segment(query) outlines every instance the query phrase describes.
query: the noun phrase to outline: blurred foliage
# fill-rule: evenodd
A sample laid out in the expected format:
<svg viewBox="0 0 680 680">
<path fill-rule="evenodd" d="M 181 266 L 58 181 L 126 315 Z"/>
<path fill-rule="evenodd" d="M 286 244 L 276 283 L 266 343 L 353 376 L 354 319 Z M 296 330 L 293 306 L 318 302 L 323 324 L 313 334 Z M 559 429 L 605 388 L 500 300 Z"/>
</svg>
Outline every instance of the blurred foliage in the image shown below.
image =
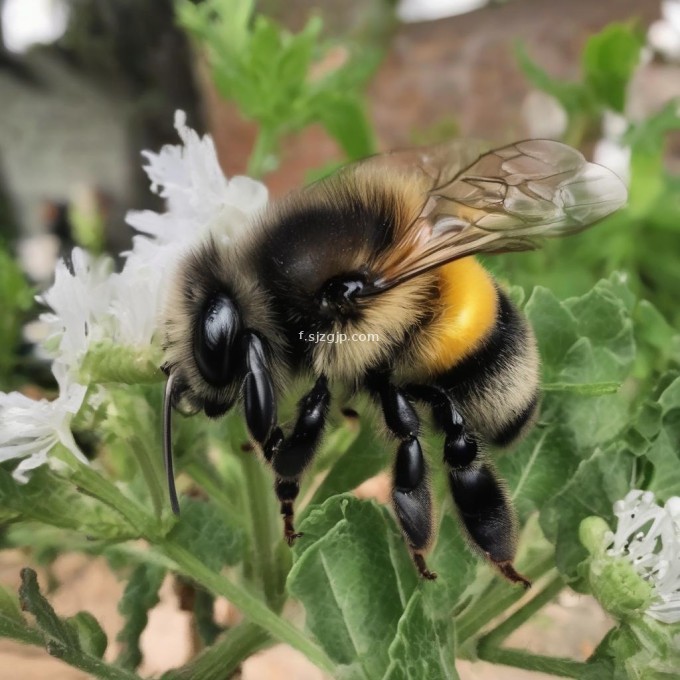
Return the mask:
<svg viewBox="0 0 680 680">
<path fill-rule="evenodd" d="M 6 391 L 14 386 L 16 377 L 15 370 L 19 360 L 18 354 L 22 327 L 33 306 L 33 291 L 29 285 L 24 274 L 9 252 L 0 245 L 0 311 L 0 377 L 0 390 Z"/>
<path fill-rule="evenodd" d="M 254 0 L 208 0 L 197 5 L 187 0 L 180 0 L 177 9 L 179 22 L 196 37 L 207 54 L 216 87 L 222 96 L 235 102 L 244 116 L 258 123 L 259 133 L 248 169 L 249 175 L 258 177 L 276 167 L 280 140 L 286 135 L 300 130 L 314 123 L 320 123 L 339 144 L 349 159 L 354 159 L 369 155 L 374 151 L 373 133 L 365 114 L 360 89 L 377 65 L 379 55 L 376 51 L 346 44 L 333 46 L 327 41 L 321 41 L 322 21 L 317 17 L 311 17 L 301 32 L 292 35 L 271 19 L 259 14 L 254 15 Z"/>
<path fill-rule="evenodd" d="M 565 137 L 566 142 L 578 146 L 584 136 L 599 124 L 601 115 L 607 110 L 624 113 L 628 83 L 639 62 L 641 49 L 644 44 L 644 33 L 633 25 L 613 23 L 588 40 L 582 54 L 581 63 L 581 82 L 564 81 L 551 76 L 536 63 L 532 61 L 521 43 L 517 44 L 516 55 L 520 66 L 529 81 L 536 87 L 557 99 L 568 115 L 569 125 Z"/>
<path fill-rule="evenodd" d="M 680 177 L 672 174 L 665 167 L 664 154 L 669 133 L 680 129 L 680 102 L 676 99 L 642 121 L 628 123 L 628 129 L 617 144 L 630 150 L 630 183 L 628 208 L 608 218 L 594 228 L 574 238 L 546 243 L 542 251 L 489 260 L 489 267 L 515 283 L 529 285 L 538 278 L 560 296 L 587 291 L 599 279 L 615 269 L 625 272 L 630 286 L 636 295 L 653 303 L 672 326 L 680 326 L 680 310 L 675 297 L 680 287 Z M 600 136 L 598 128 L 604 113 L 611 110 L 624 114 L 628 83 L 639 60 L 642 44 L 639 33 L 633 26 L 614 24 L 587 40 L 582 59 L 583 75 L 580 83 L 566 82 L 553 78 L 531 61 L 522 48 L 518 49 L 520 64 L 530 81 L 538 88 L 556 97 L 570 118 L 564 141 L 578 145 Z M 641 324 L 640 331 L 649 334 Z"/>
</svg>

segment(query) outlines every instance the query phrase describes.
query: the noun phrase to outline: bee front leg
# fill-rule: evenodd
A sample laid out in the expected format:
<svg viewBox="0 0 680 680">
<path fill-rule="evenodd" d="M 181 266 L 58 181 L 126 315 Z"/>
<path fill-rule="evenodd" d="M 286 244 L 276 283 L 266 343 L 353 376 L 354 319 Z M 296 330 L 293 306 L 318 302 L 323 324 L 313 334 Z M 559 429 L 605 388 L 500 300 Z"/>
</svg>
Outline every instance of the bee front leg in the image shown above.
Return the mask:
<svg viewBox="0 0 680 680">
<path fill-rule="evenodd" d="M 418 415 L 404 392 L 396 387 L 383 375 L 370 375 L 366 385 L 372 393 L 379 398 L 387 427 L 394 436 L 400 440 L 395 461 L 393 481 L 392 500 L 396 515 L 407 542 L 415 564 L 421 576 L 429 580 L 435 580 L 438 575 L 427 568 L 424 555 L 432 539 L 432 503 L 428 480 L 427 468 L 418 436 L 420 425 Z"/>
<path fill-rule="evenodd" d="M 444 461 L 448 468 L 448 480 L 453 499 L 466 530 L 472 540 L 508 580 L 529 587 L 531 582 L 516 571 L 513 565 L 516 549 L 517 535 L 515 514 L 503 484 L 499 480 L 493 466 L 486 460 L 480 448 L 478 438 L 466 429 L 464 422 L 453 401 L 446 392 L 434 388 L 428 392 L 420 392 L 419 396 L 430 403 L 436 425 L 445 433 Z"/>
<path fill-rule="evenodd" d="M 276 492 L 281 505 L 281 513 L 284 519 L 284 536 L 290 546 L 302 534 L 294 530 L 294 502 L 299 492 L 299 480 L 314 456 L 324 428 L 330 404 L 330 393 L 326 376 L 321 375 L 310 392 L 301 399 L 298 405 L 298 417 L 290 435 L 285 438 L 280 428 L 276 428 L 270 439 L 265 446 L 265 455 L 272 465 L 277 477 L 275 487 Z"/>
</svg>

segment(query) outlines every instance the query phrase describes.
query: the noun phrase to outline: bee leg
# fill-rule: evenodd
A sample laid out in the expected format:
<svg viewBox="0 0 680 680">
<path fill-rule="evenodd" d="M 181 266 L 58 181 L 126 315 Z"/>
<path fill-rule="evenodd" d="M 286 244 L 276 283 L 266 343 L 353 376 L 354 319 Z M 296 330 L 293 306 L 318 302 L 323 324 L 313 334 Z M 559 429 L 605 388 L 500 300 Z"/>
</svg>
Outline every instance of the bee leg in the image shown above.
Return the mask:
<svg viewBox="0 0 680 680">
<path fill-rule="evenodd" d="M 252 332 L 246 332 L 243 339 L 244 357 L 246 372 L 243 385 L 243 400 L 246 423 L 249 431 L 255 441 L 262 446 L 268 441 L 276 422 L 277 410 L 273 384 L 266 346 L 262 339 L 256 334 Z"/>
<path fill-rule="evenodd" d="M 391 433 L 400 440 L 394 465 L 392 499 L 394 510 L 405 537 L 414 562 L 421 576 L 429 580 L 435 580 L 438 575 L 427 568 L 424 555 L 432 539 L 432 503 L 428 481 L 427 468 L 418 436 L 420 425 L 418 415 L 404 392 L 392 384 L 384 375 L 377 376 L 371 375 L 367 382 L 368 388 L 380 401 L 386 424 Z"/>
<path fill-rule="evenodd" d="M 284 521 L 284 537 L 290 546 L 301 534 L 294 529 L 294 502 L 299 492 L 299 479 L 315 454 L 325 424 L 330 402 L 330 395 L 327 378 L 322 374 L 316 381 L 314 387 L 298 402 L 298 417 L 290 435 L 284 438 L 280 428 L 276 428 L 272 436 L 265 446 L 265 455 L 271 463 L 276 475 L 275 489 L 281 505 L 281 511 Z"/>
<path fill-rule="evenodd" d="M 434 388 L 426 399 L 431 405 L 435 423 L 445 434 L 444 461 L 447 465 L 449 486 L 461 519 L 471 539 L 506 578 L 527 588 L 532 584 L 515 570 L 512 563 L 515 555 L 517 536 L 515 515 L 503 484 L 499 480 L 492 465 L 485 460 L 477 439 L 465 427 L 463 419 L 449 395 Z"/>
</svg>

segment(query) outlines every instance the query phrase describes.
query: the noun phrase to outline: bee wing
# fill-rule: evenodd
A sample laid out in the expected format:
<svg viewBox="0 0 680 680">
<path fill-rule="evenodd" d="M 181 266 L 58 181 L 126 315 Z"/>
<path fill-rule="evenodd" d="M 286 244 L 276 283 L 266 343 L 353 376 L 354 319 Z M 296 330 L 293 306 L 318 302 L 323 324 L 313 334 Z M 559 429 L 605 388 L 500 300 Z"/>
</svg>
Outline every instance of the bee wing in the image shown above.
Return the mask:
<svg viewBox="0 0 680 680">
<path fill-rule="evenodd" d="M 516 143 L 484 154 L 460 170 L 466 151 L 450 145 L 411 152 L 398 152 L 392 158 L 401 165 L 410 160 L 415 162 L 414 172 L 431 178 L 431 188 L 426 194 L 420 216 L 397 235 L 395 246 L 377 264 L 379 277 L 371 291 L 384 290 L 433 268 L 472 254 L 527 250 L 539 248 L 544 238 L 565 236 L 582 230 L 623 206 L 627 199 L 626 186 L 611 170 L 587 161 L 580 152 L 562 143 L 546 140 L 530 140 Z M 388 154 L 382 162 L 391 161 Z"/>
</svg>

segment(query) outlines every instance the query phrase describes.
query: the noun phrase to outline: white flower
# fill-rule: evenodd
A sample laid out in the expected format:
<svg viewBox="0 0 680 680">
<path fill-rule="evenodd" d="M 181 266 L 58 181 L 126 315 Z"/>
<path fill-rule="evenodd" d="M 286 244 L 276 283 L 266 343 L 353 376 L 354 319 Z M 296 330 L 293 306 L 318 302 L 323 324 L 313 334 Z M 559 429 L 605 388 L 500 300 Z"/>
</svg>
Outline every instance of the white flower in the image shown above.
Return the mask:
<svg viewBox="0 0 680 680">
<path fill-rule="evenodd" d="M 178 110 L 175 115 L 175 126 L 184 146 L 165 145 L 158 154 L 147 151 L 142 152 L 148 161 L 145 170 L 151 181 L 151 189 L 167 200 L 167 211 L 161 214 L 151 211 L 130 211 L 125 219 L 135 230 L 151 236 L 158 245 L 182 242 L 190 242 L 210 231 L 231 237 L 247 225 L 254 214 L 264 207 L 269 196 L 264 184 L 240 175 L 228 181 L 220 167 L 212 138 L 208 134 L 202 138 L 186 125 L 186 114 Z"/>
<path fill-rule="evenodd" d="M 162 213 L 150 211 L 130 211 L 125 220 L 141 234 L 134 237 L 132 251 L 126 254 L 126 262 L 122 272 L 117 276 L 112 311 L 116 319 L 117 340 L 123 344 L 144 345 L 150 342 L 156 328 L 168 281 L 181 254 L 211 233 L 225 242 L 251 224 L 253 217 L 267 204 L 268 192 L 264 184 L 243 176 L 226 179 L 220 167 L 212 138 L 208 134 L 202 138 L 187 126 L 184 112 L 176 111 L 175 126 L 183 145 L 165 145 L 158 154 L 147 151 L 143 153 L 148 161 L 145 170 L 151 181 L 151 189 L 166 199 L 166 211 Z"/>
<path fill-rule="evenodd" d="M 649 45 L 656 51 L 662 54 L 668 59 L 672 61 L 680 61 L 680 0 L 665 0 L 661 5 L 662 19 L 651 24 L 647 37 Z"/>
<path fill-rule="evenodd" d="M 605 538 L 608 556 L 625 558 L 640 576 L 652 586 L 654 593 L 654 601 L 646 611 L 649 616 L 665 623 L 680 622 L 680 497 L 671 497 L 663 507 L 656 504 L 653 493 L 633 490 L 613 506 L 618 520 L 616 531 L 606 533 Z"/>
<path fill-rule="evenodd" d="M 17 392 L 8 394 L 0 393 L 0 462 L 18 458 L 23 459 L 12 474 L 18 481 L 26 483 L 28 471 L 46 463 L 48 454 L 59 442 L 82 462 L 87 463 L 86 459 L 75 442 L 70 427 L 71 420 L 81 407 L 87 388 L 75 383 L 69 383 L 66 375 L 62 370 L 56 369 L 55 374 L 59 383 L 60 393 L 57 399 L 50 401 L 43 399 L 37 401 Z"/>
<path fill-rule="evenodd" d="M 102 323 L 107 317 L 112 293 L 109 281 L 113 263 L 107 258 L 96 260 L 80 248 L 75 248 L 71 255 L 72 271 L 63 260 L 57 264 L 53 286 L 37 299 L 52 309 L 52 313 L 42 314 L 40 318 L 48 327 L 48 344 L 53 344 L 52 353 L 60 362 L 72 367 L 78 363 L 87 350 L 91 342 L 105 337 L 110 329 L 103 328 Z"/>
<path fill-rule="evenodd" d="M 133 238 L 133 249 L 128 253 L 121 273 L 111 274 L 112 264 L 108 258 L 95 260 L 80 249 L 74 249 L 72 257 L 72 272 L 62 261 L 57 267 L 54 285 L 40 299 L 54 311 L 40 317 L 48 326 L 52 355 L 76 376 L 78 366 L 92 343 L 106 339 L 123 346 L 146 347 L 152 342 L 169 277 L 182 252 L 210 232 L 225 241 L 250 224 L 254 215 L 266 204 L 268 195 L 265 185 L 246 177 L 226 178 L 221 171 L 212 139 L 207 135 L 202 138 L 187 126 L 184 112 L 177 111 L 174 124 L 184 145 L 164 146 L 160 153 L 143 152 L 149 162 L 145 169 L 152 183 L 152 189 L 166 199 L 167 209 L 163 214 L 150 211 L 128 213 L 127 222 L 141 233 Z"/>
</svg>

